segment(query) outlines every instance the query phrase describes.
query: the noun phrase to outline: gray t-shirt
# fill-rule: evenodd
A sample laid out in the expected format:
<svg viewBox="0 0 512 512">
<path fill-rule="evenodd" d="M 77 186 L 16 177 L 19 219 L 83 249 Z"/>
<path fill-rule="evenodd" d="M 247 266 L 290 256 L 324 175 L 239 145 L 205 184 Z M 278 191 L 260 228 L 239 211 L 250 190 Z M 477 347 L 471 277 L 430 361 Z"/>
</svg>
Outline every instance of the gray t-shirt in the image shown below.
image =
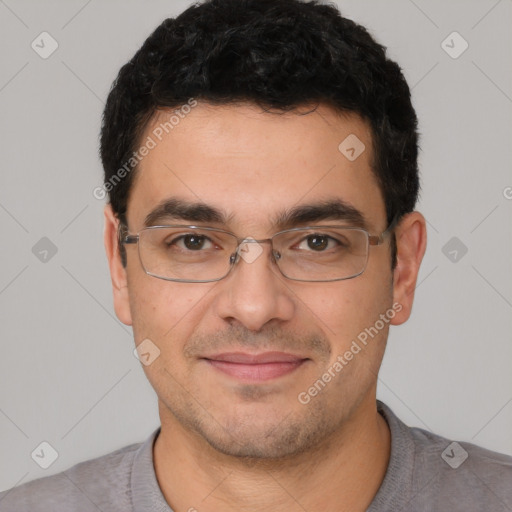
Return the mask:
<svg viewBox="0 0 512 512">
<path fill-rule="evenodd" d="M 456 443 L 421 429 L 409 427 L 399 420 L 385 404 L 378 402 L 378 408 L 391 429 L 391 455 L 384 481 L 367 512 L 424 512 L 459 511 L 512 512 L 512 457 L 495 453 L 467 443 Z M 154 472 L 152 447 L 161 428 L 157 428 L 144 443 L 130 445 L 104 456 L 80 463 L 61 473 L 29 482 L 0 494 L 0 512 L 172 512 L 161 492 Z M 200 504 L 190 504 L 200 511 Z"/>
</svg>

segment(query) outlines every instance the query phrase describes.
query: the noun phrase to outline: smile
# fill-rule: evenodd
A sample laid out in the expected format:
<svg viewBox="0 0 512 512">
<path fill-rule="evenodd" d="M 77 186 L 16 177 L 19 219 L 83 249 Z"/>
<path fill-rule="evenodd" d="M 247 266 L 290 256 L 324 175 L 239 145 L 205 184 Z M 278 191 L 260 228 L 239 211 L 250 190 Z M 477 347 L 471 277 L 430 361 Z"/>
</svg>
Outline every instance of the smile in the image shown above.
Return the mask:
<svg viewBox="0 0 512 512">
<path fill-rule="evenodd" d="M 278 378 L 286 375 L 294 371 L 309 359 L 290 354 L 278 352 L 269 352 L 258 354 L 237 353 L 225 353 L 203 358 L 205 361 L 215 369 L 234 378 L 248 382 L 260 382 Z"/>
</svg>

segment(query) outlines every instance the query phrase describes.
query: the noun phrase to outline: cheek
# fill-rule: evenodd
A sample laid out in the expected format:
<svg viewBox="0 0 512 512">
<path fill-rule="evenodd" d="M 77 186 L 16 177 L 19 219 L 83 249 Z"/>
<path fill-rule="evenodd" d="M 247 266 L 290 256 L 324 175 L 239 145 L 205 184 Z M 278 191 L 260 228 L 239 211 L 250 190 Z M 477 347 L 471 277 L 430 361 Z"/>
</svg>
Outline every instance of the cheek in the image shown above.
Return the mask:
<svg viewBox="0 0 512 512">
<path fill-rule="evenodd" d="M 142 274 L 129 279 L 129 287 L 130 305 L 133 322 L 134 337 L 137 343 L 146 338 L 150 338 L 163 347 L 170 346 L 166 341 L 170 338 L 174 339 L 173 346 L 191 333 L 182 331 L 185 330 L 191 331 L 196 324 L 194 316 L 198 314 L 202 300 L 209 290 L 201 285 L 194 286 L 166 281 Z"/>
<path fill-rule="evenodd" d="M 313 314 L 313 318 L 324 331 L 327 337 L 331 340 L 333 352 L 344 352 L 354 339 L 367 328 L 374 325 L 382 313 L 386 312 L 392 305 L 392 288 L 387 280 L 388 274 L 369 271 L 351 280 L 323 285 L 322 289 L 309 294 L 306 303 Z"/>
<path fill-rule="evenodd" d="M 365 282 L 356 277 L 355 279 L 334 283 L 322 284 L 322 288 L 318 292 L 310 293 L 304 301 L 325 330 L 329 337 L 335 337 L 350 333 L 365 320 L 372 311 L 372 306 L 376 299 L 375 290 L 368 286 L 364 286 Z"/>
</svg>

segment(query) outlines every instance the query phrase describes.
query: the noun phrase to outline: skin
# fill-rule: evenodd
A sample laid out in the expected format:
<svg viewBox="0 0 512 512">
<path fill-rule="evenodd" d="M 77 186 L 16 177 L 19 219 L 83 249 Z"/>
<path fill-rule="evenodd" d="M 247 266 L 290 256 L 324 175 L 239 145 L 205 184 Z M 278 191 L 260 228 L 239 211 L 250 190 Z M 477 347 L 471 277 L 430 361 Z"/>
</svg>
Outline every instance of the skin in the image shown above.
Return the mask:
<svg viewBox="0 0 512 512">
<path fill-rule="evenodd" d="M 268 244 L 263 244 L 263 254 L 250 264 L 242 260 L 224 280 L 211 283 L 175 283 L 148 276 L 141 266 L 135 245 L 127 245 L 127 268 L 122 267 L 117 246 L 117 219 L 108 204 L 105 209 L 105 245 L 110 267 L 116 315 L 124 324 L 133 326 L 136 345 L 148 337 L 160 350 L 160 356 L 143 368 L 158 397 L 161 432 L 154 445 L 155 472 L 162 492 L 174 511 L 286 511 L 362 511 L 367 509 L 384 478 L 390 454 L 390 434 L 386 423 L 376 410 L 376 384 L 390 326 L 405 323 L 411 312 L 417 276 L 426 245 L 425 218 L 417 211 L 405 216 L 396 229 L 399 264 L 391 271 L 389 242 L 371 247 L 366 271 L 355 279 L 326 283 L 296 282 L 283 278 L 272 261 Z M 297 205 L 337 198 L 348 202 L 364 213 L 371 234 L 381 234 L 387 227 L 383 197 L 371 168 L 372 146 L 369 125 L 356 115 L 340 115 L 324 104 L 308 115 L 266 113 L 254 105 L 211 106 L 200 102 L 141 162 L 130 194 L 127 217 L 130 234 L 142 230 L 145 216 L 160 202 L 171 197 L 207 204 L 226 211 L 228 224 L 207 224 L 231 231 L 241 238 L 266 239 L 279 230 L 271 222 L 276 213 Z M 309 360 L 294 372 L 263 383 L 243 384 L 206 364 L 199 356 L 223 351 L 260 352 L 268 350 L 291 352 Z M 391 321 L 307 404 L 300 403 L 296 396 L 306 390 L 346 352 L 359 333 L 376 322 L 395 302 L 402 306 Z M 349 134 L 356 134 L 367 149 L 352 163 L 337 148 Z M 154 117 L 142 140 L 164 119 L 163 113 Z M 341 224 L 331 220 L 319 224 Z"/>
</svg>

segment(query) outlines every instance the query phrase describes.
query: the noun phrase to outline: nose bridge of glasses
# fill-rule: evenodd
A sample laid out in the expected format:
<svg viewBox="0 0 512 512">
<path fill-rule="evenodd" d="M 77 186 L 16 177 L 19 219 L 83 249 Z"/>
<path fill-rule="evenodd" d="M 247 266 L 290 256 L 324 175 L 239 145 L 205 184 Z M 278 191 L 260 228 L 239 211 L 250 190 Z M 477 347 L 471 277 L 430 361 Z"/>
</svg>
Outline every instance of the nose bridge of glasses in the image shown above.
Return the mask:
<svg viewBox="0 0 512 512">
<path fill-rule="evenodd" d="M 239 239 L 238 242 L 237 250 L 241 250 L 239 249 L 246 244 L 256 244 L 256 246 L 263 244 L 268 243 L 272 245 L 272 240 L 271 238 L 263 239 L 256 239 L 252 237 L 245 237 L 247 238 Z"/>
<path fill-rule="evenodd" d="M 256 239 L 252 237 L 246 237 L 246 238 L 238 240 L 238 245 L 235 253 L 232 257 L 232 263 L 237 263 L 241 258 L 247 263 L 253 263 L 264 251 L 263 244 L 270 244 L 271 250 L 271 257 L 276 258 L 276 254 L 273 248 L 272 238 L 260 239 Z"/>
</svg>

